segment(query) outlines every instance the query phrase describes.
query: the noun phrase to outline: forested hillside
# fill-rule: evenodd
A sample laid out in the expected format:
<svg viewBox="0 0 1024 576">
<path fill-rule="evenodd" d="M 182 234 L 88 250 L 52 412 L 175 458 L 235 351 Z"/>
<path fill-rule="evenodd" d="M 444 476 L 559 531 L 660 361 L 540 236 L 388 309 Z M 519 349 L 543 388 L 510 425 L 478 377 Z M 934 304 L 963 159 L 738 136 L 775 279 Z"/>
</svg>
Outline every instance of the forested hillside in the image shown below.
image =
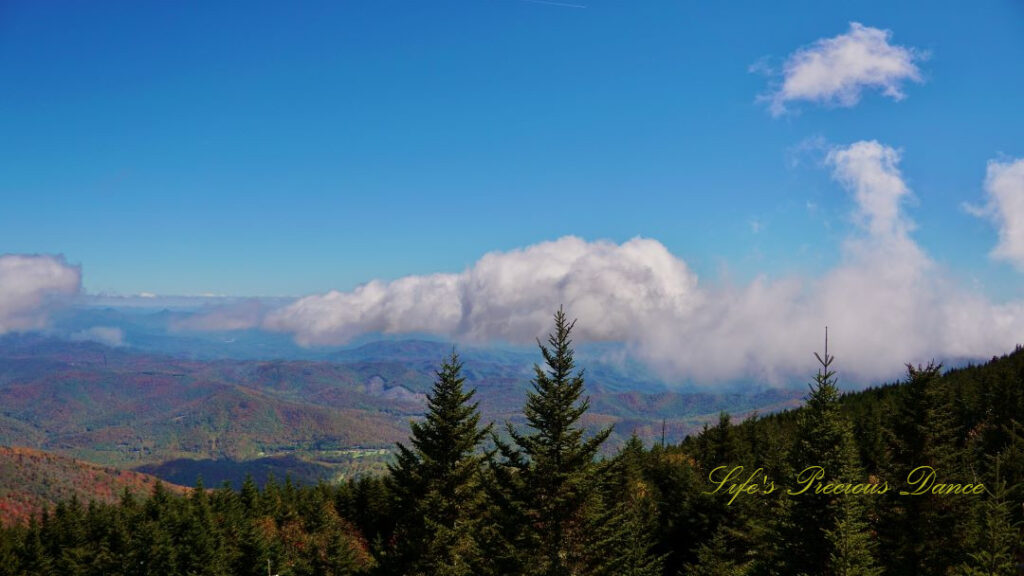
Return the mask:
<svg viewBox="0 0 1024 576">
<path fill-rule="evenodd" d="M 25 446 L 106 465 L 152 473 L 170 482 L 192 484 L 199 474 L 216 485 L 228 478 L 238 488 L 247 471 L 261 484 L 269 471 L 281 476 L 290 469 L 296 482 L 307 484 L 385 470 L 386 451 L 407 434 L 409 421 L 422 415 L 437 364 L 451 349 L 450 344 L 420 341 L 375 342 L 336 354 L 336 361 L 282 360 L 194 360 L 84 342 L 67 342 L 35 336 L 4 336 L 0 338 L 0 445 Z M 765 390 L 746 394 L 625 389 L 630 382 L 612 379 L 613 373 L 598 364 L 586 383 L 594 401 L 585 421 L 593 429 L 615 422 L 617 431 L 603 451 L 608 455 L 634 431 L 648 439 L 661 436 L 662 424 L 669 440 L 678 440 L 724 409 L 742 413 L 756 409 L 775 410 L 795 405 L 799 394 L 791 390 Z M 468 357 L 466 376 L 478 391 L 485 420 L 520 420 L 521 397 L 529 385 L 530 365 L 520 354 L 476 349 Z"/>
<path fill-rule="evenodd" d="M 0 446 L 0 523 L 12 525 L 26 522 L 30 517 L 52 507 L 58 502 L 76 498 L 83 502 L 94 500 L 105 503 L 116 503 L 125 491 L 137 497 L 147 497 L 158 480 L 152 476 L 135 472 L 105 467 L 53 454 L 25 448 Z M 169 491 L 182 493 L 187 490 L 181 486 L 167 485 Z"/>
<path fill-rule="evenodd" d="M 280 574 L 409 574 L 812 575 L 1020 574 L 1023 510 L 1021 489 L 1024 473 L 1024 350 L 943 374 L 937 365 L 909 367 L 904 381 L 841 396 L 836 384 L 843 361 L 821 352 L 819 373 L 810 375 L 805 407 L 734 423 L 728 414 L 679 444 L 646 446 L 635 436 L 611 459 L 598 456 L 611 429 L 588 432 L 580 425 L 590 407 L 571 347 L 571 324 L 560 312 L 524 402 L 523 421 L 490 429 L 481 418 L 474 390 L 465 385 L 463 362 L 454 354 L 440 366 L 428 398 L 426 418 L 416 422 L 386 475 L 309 488 L 274 481 L 261 490 L 249 480 L 238 493 L 226 487 L 179 496 L 160 488 L 144 502 L 126 496 L 119 504 L 66 503 L 31 524 L 6 529 L 0 538 L 0 574 L 265 574 L 268 567 Z"/>
</svg>

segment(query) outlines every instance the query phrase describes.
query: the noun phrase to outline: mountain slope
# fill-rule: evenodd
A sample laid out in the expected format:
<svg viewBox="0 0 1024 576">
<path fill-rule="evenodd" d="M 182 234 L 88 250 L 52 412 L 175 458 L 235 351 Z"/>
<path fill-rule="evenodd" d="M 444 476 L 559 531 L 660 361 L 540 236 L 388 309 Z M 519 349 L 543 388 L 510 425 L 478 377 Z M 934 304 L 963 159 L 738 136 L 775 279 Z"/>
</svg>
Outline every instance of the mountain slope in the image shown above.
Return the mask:
<svg viewBox="0 0 1024 576">
<path fill-rule="evenodd" d="M 0 446 L 0 522 L 6 525 L 22 522 L 31 516 L 51 507 L 58 501 L 66 500 L 74 496 L 83 502 L 95 500 L 111 503 L 118 501 L 125 489 L 137 496 L 147 496 L 157 481 L 155 477 L 141 473 L 104 467 L 51 453 L 20 447 Z M 170 484 L 164 484 L 169 490 L 184 492 L 186 488 Z"/>
</svg>

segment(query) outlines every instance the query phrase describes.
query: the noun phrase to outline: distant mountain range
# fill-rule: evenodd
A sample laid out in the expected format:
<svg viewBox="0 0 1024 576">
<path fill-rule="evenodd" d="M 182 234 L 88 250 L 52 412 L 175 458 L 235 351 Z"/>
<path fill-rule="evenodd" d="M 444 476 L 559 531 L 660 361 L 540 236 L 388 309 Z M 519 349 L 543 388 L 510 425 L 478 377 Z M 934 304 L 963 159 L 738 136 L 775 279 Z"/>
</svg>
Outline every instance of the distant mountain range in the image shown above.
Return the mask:
<svg viewBox="0 0 1024 576">
<path fill-rule="evenodd" d="M 180 307 L 164 308 L 97 306 L 70 307 L 56 317 L 46 337 L 76 341 L 93 341 L 143 352 L 197 360 L 233 359 L 238 360 L 303 360 L 347 363 L 392 361 L 437 363 L 452 350 L 452 343 L 427 335 L 410 335 L 368 334 L 357 337 L 347 346 L 323 347 L 304 347 L 296 344 L 290 335 L 256 329 L 219 331 L 193 329 L 206 312 L 232 306 L 233 299 L 199 298 L 182 302 Z M 631 358 L 626 347 L 619 343 L 582 343 L 577 346 L 577 357 L 587 368 L 594 380 L 617 389 L 634 391 L 695 390 L 679 382 L 667 382 L 642 364 Z M 539 357 L 535 346 L 507 346 L 459 347 L 459 352 L 470 369 L 475 363 L 520 367 L 528 374 Z M 745 390 L 751 385 L 747 381 L 736 386 Z"/>
<path fill-rule="evenodd" d="M 259 477 L 291 471 L 301 482 L 335 478 L 380 469 L 394 443 L 407 438 L 409 420 L 420 417 L 439 362 L 451 351 L 451 344 L 419 340 L 373 342 L 335 353 L 332 361 L 284 360 L 189 359 L 88 342 L 69 342 L 40 336 L 7 336 L 0 339 L 0 444 L 31 447 L 120 468 L 137 468 L 190 485 L 200 473 L 209 484 L 238 479 L 248 471 Z M 767 390 L 744 394 L 687 393 L 664 390 L 630 390 L 605 367 L 585 365 L 591 404 L 586 423 L 594 427 L 615 423 L 615 433 L 608 447 L 612 450 L 634 431 L 649 442 L 660 440 L 663 424 L 667 441 L 678 441 L 724 410 L 741 415 L 753 410 L 772 411 L 797 405 L 803 393 L 791 390 Z M 468 383 L 476 388 L 485 420 L 519 422 L 534 359 L 522 352 L 470 350 L 463 355 Z"/>
<path fill-rule="evenodd" d="M 453 344 L 427 337 L 364 339 L 344 348 L 302 348 L 285 336 L 257 330 L 222 332 L 185 331 L 174 328 L 195 315 L 195 308 L 169 309 L 82 307 L 66 310 L 47 333 L 0 336 L 0 445 L 30 447 L 122 469 L 139 469 L 188 486 L 201 474 L 210 487 L 225 480 L 236 482 L 249 472 L 260 481 L 269 473 L 307 483 L 382 470 L 394 443 L 408 438 L 410 420 L 420 417 L 440 362 L 453 351 Z M 585 423 L 594 428 L 614 423 L 616 430 L 606 448 L 612 451 L 634 432 L 648 441 L 678 441 L 724 411 L 740 416 L 755 410 L 770 412 L 798 405 L 805 391 L 733 386 L 728 393 L 669 386 L 629 357 L 619 344 L 580 344 L 576 360 L 584 369 L 591 406 Z M 521 422 L 521 411 L 539 353 L 535 348 L 459 346 L 466 378 L 477 394 L 484 420 Z"/>
</svg>

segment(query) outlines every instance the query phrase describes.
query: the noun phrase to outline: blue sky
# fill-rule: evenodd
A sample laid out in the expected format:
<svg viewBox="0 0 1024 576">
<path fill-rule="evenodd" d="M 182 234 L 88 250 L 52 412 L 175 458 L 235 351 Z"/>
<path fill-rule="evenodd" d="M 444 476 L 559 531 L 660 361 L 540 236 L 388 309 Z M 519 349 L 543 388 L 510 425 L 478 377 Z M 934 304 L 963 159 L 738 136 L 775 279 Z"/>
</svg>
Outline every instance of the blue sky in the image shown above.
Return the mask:
<svg viewBox="0 0 1024 576">
<path fill-rule="evenodd" d="M 996 306 L 1021 298 L 1017 256 L 991 257 L 1000 239 L 999 220 L 984 185 L 990 160 L 1010 165 L 1024 155 L 1024 5 L 1006 0 L 970 5 L 951 2 L 631 2 L 607 0 L 351 0 L 319 3 L 250 2 L 244 6 L 203 2 L 6 2 L 0 5 L 0 254 L 59 254 L 81 270 L 81 290 L 90 293 L 225 294 L 237 296 L 308 296 L 338 290 L 347 295 L 367 281 L 466 271 L 488 252 L 507 253 L 570 236 L 622 246 L 636 236 L 654 240 L 705 283 L 747 289 L 759 280 L 826 277 L 858 235 L 855 186 L 837 179 L 842 166 L 829 152 L 871 140 L 898 153 L 897 170 L 910 192 L 898 201 L 912 243 L 949 282 Z M 868 83 L 854 102 L 794 100 L 778 115 L 763 98 L 779 88 L 788 57 L 823 40 L 851 33 L 853 22 L 888 33 L 887 43 L 911 53 L 918 77 L 897 79 L 899 99 Z"/>
<path fill-rule="evenodd" d="M 738 275 L 814 265 L 823 255 L 801 253 L 803 245 L 837 241 L 805 213 L 808 200 L 841 217 L 847 200 L 810 157 L 793 169 L 788 155 L 807 138 L 839 143 L 874 138 L 904 150 L 903 168 L 920 202 L 912 207 L 920 241 L 950 265 L 994 282 L 1015 282 L 985 258 L 996 236 L 989 226 L 963 214 L 960 203 L 980 200 L 985 161 L 998 155 L 1023 156 L 1021 98 L 1024 93 L 1024 7 L 1011 1 L 971 7 L 954 3 L 758 3 L 585 1 L 582 9 L 513 0 L 359 1 L 316 3 L 251 3 L 246 10 L 206 3 L 74 2 L 6 2 L 0 16 L 0 125 L 5 136 L 0 143 L 0 244 L 6 252 L 58 252 L 85 266 L 84 283 L 89 291 L 298 295 L 414 273 L 461 270 L 487 251 L 519 247 L 569 234 L 622 241 L 638 235 L 656 238 L 707 275 L 726 267 Z M 907 86 L 907 99 L 897 103 L 870 93 L 852 110 L 802 106 L 798 116 L 773 119 L 754 99 L 768 87 L 765 77 L 747 72 L 762 57 L 781 59 L 801 46 L 843 32 L 851 20 L 893 31 L 893 43 L 928 50 L 924 84 Z"/>
</svg>

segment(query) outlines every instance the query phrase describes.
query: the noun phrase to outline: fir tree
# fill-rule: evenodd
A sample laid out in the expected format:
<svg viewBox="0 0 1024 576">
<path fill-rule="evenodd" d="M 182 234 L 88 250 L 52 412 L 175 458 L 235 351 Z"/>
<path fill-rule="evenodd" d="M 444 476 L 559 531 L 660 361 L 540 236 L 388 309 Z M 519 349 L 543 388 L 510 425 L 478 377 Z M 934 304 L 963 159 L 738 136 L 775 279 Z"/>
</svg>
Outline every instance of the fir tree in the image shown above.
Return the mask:
<svg viewBox="0 0 1024 576">
<path fill-rule="evenodd" d="M 684 567 L 683 573 L 689 576 L 747 576 L 750 572 L 749 565 L 740 563 L 735 560 L 735 555 L 730 551 L 727 540 L 726 531 L 723 527 L 715 532 L 711 539 L 703 544 L 698 548 L 697 557 L 695 562 Z"/>
<path fill-rule="evenodd" d="M 826 531 L 826 539 L 831 548 L 828 574 L 836 576 L 877 576 L 883 572 L 876 564 L 872 551 L 874 547 L 873 537 L 864 518 L 864 506 L 853 496 L 848 495 L 839 499 L 835 528 Z"/>
<path fill-rule="evenodd" d="M 638 436 L 634 433 L 620 451 L 609 467 L 610 471 L 604 474 L 611 480 L 605 490 L 605 501 L 619 504 L 607 507 L 602 549 L 595 555 L 604 560 L 602 573 L 611 576 L 659 576 L 663 572 L 664 556 L 653 553 L 654 535 L 657 518 L 657 506 L 643 473 L 643 463 L 646 453 Z"/>
<path fill-rule="evenodd" d="M 980 522 L 974 535 L 968 561 L 961 565 L 958 574 L 965 576 L 1011 576 L 1018 574 L 1015 554 L 1021 546 L 1022 538 L 1020 529 L 1012 524 L 1011 507 L 1008 497 L 1011 491 L 1002 477 L 999 460 L 997 456 L 994 477 L 994 488 L 979 506 L 982 510 Z"/>
<path fill-rule="evenodd" d="M 906 498 L 899 495 L 911 471 L 921 466 L 931 466 L 947 483 L 968 481 L 961 459 L 963 451 L 957 444 L 958 428 L 940 382 L 941 365 L 931 363 L 924 367 L 907 364 L 907 377 L 893 418 L 887 432 L 891 455 L 886 466 L 886 476 L 896 483 L 880 508 L 882 539 L 887 550 L 889 569 L 908 576 L 942 573 L 964 561 L 962 542 L 966 541 L 968 525 L 961 520 L 969 514 L 967 499 L 959 496 L 925 495 Z"/>
<path fill-rule="evenodd" d="M 206 491 L 200 478 L 190 496 L 187 507 L 184 511 L 177 539 L 180 550 L 178 566 L 181 571 L 187 574 L 215 576 L 224 573 L 220 565 L 220 556 L 218 548 L 221 538 L 213 520 Z"/>
<path fill-rule="evenodd" d="M 483 456 L 477 453 L 478 446 L 490 431 L 490 426 L 480 429 L 478 404 L 472 401 L 475 390 L 464 391 L 461 373 L 462 364 L 453 350 L 451 357 L 444 360 L 429 398 L 425 421 L 411 423 L 411 447 L 398 443 L 397 462 L 390 466 L 388 485 L 396 498 L 399 519 L 394 540 L 384 563 L 386 571 L 393 574 L 448 574 L 453 576 L 473 574 L 481 559 L 476 540 L 483 494 L 480 479 Z"/>
<path fill-rule="evenodd" d="M 719 414 L 718 423 L 713 427 L 709 427 L 706 423 L 698 441 L 699 459 L 706 473 L 719 466 L 749 465 L 751 456 L 738 430 L 732 423 L 730 415 L 724 411 Z"/>
<path fill-rule="evenodd" d="M 360 563 L 350 538 L 338 529 L 328 533 L 328 540 L 322 550 L 318 548 L 314 549 L 315 565 L 315 573 L 324 575 L 337 576 L 355 574 L 359 572 Z"/>
<path fill-rule="evenodd" d="M 493 463 L 495 478 L 501 490 L 497 500 L 506 529 L 505 570 L 518 573 L 557 576 L 596 573 L 601 568 L 595 565 L 595 552 L 600 532 L 596 526 L 602 511 L 594 456 L 612 431 L 611 426 L 586 439 L 579 421 L 589 407 L 589 399 L 581 398 L 584 388 L 583 371 L 576 372 L 570 332 L 576 322 L 570 322 L 560 308 L 555 315 L 555 331 L 548 337 L 548 347 L 538 342 L 546 367 L 535 366 L 535 374 L 524 410 L 529 432 L 519 432 L 510 423 L 506 426 L 511 443 L 493 437 L 502 461 Z"/>
<path fill-rule="evenodd" d="M 871 576 L 877 573 L 863 505 L 858 495 L 817 493 L 813 488 L 799 494 L 793 495 L 788 526 L 787 544 L 790 548 L 786 560 L 789 564 L 787 571 L 794 574 L 830 575 L 834 574 Z M 814 353 L 820 364 L 804 408 L 799 414 L 792 466 L 797 475 L 812 473 L 810 467 L 821 467 L 825 474 L 822 483 L 862 483 L 868 481 L 862 476 L 851 424 L 840 411 L 838 389 L 834 372 L 831 367 L 834 358 L 828 354 L 827 332 L 824 357 Z"/>
<path fill-rule="evenodd" d="M 12 575 L 17 573 L 19 561 L 16 553 L 17 545 L 20 539 L 18 533 L 14 530 L 6 530 L 0 525 L 0 576 Z"/>
<path fill-rule="evenodd" d="M 43 527 L 37 524 L 34 515 L 30 520 L 28 533 L 21 550 L 20 564 L 26 574 L 48 575 L 53 574 L 53 562 L 45 547 L 42 536 Z M 46 525 L 47 516 L 44 511 L 41 524 Z"/>
<path fill-rule="evenodd" d="M 277 556 L 270 536 L 265 528 L 267 523 L 259 519 L 246 517 L 240 521 L 241 525 L 239 529 L 237 546 L 238 554 L 233 557 L 232 574 L 251 576 L 261 576 L 266 573 L 265 567 L 268 561 L 276 560 Z"/>
</svg>

